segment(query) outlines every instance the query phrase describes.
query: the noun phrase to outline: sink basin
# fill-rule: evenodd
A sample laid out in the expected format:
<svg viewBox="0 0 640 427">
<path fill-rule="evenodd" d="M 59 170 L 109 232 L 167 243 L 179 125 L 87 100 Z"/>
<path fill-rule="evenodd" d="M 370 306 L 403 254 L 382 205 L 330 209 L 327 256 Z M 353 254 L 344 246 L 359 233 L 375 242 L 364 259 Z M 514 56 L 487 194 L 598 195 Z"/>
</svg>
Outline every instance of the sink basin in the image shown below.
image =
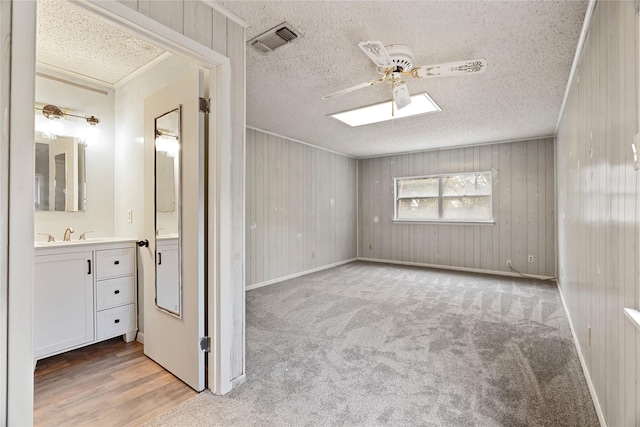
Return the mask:
<svg viewBox="0 0 640 427">
<path fill-rule="evenodd" d="M 131 238 L 113 237 L 99 237 L 97 238 L 88 238 L 85 240 L 57 241 L 55 242 L 35 242 L 34 244 L 36 248 L 49 247 L 57 247 L 85 245 L 91 245 L 95 244 L 116 242 L 127 241 L 131 241 L 136 240 Z"/>
</svg>

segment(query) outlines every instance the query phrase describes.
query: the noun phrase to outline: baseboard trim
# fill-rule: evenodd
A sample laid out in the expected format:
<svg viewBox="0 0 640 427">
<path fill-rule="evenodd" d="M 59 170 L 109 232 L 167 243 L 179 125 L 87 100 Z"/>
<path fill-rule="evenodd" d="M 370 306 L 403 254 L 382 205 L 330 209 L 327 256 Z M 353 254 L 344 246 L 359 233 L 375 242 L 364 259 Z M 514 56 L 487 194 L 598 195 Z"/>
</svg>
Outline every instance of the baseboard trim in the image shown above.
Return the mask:
<svg viewBox="0 0 640 427">
<path fill-rule="evenodd" d="M 607 427 L 606 421 L 596 393 L 595 388 L 593 383 L 581 349 L 581 347 L 577 338 L 569 311 L 561 288 L 560 280 L 558 280 L 558 291 L 560 295 L 562 303 L 570 328 L 573 339 L 579 358 L 580 362 L 588 387 L 601 427 Z"/>
<path fill-rule="evenodd" d="M 136 339 L 136 341 L 142 344 L 144 344 L 144 333 L 140 331 L 138 331 Z"/>
<path fill-rule="evenodd" d="M 401 261 L 381 259 L 358 257 L 357 260 L 362 261 L 379 263 L 403 265 L 449 270 L 495 275 L 523 278 L 519 274 L 511 272 L 488 270 L 464 267 L 452 266 L 433 264 Z M 530 274 L 526 274 L 527 277 L 536 279 L 545 280 L 553 279 L 553 276 L 546 276 Z"/>
<path fill-rule="evenodd" d="M 352 258 L 347 260 L 346 260 L 307 270 L 289 275 L 255 284 L 249 285 L 245 287 L 245 291 L 247 291 L 280 282 L 288 280 L 309 274 L 317 272 L 335 267 L 353 262 L 359 259 L 357 258 Z"/>
<path fill-rule="evenodd" d="M 240 386 L 246 382 L 246 375 L 244 374 L 242 374 L 231 381 L 231 386 L 232 390 Z"/>
</svg>

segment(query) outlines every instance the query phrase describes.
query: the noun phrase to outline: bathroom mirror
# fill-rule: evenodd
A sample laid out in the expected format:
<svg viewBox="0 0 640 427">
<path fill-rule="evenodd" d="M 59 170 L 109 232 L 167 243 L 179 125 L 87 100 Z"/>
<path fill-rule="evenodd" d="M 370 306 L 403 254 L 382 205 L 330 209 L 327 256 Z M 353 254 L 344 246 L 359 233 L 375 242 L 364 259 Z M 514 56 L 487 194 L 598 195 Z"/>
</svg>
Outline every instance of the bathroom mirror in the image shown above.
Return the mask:
<svg viewBox="0 0 640 427">
<path fill-rule="evenodd" d="M 86 146 L 80 139 L 68 136 L 60 136 L 48 135 L 36 131 L 35 142 L 35 168 L 34 191 L 34 207 L 36 211 L 64 211 L 68 212 L 85 211 L 86 207 L 86 159 L 85 150 Z"/>
<path fill-rule="evenodd" d="M 180 204 L 181 162 L 180 157 L 180 118 L 181 110 L 178 108 L 155 118 L 155 218 L 156 240 L 156 307 L 174 316 L 181 317 L 182 311 L 181 301 L 182 293 L 181 277 Z"/>
</svg>

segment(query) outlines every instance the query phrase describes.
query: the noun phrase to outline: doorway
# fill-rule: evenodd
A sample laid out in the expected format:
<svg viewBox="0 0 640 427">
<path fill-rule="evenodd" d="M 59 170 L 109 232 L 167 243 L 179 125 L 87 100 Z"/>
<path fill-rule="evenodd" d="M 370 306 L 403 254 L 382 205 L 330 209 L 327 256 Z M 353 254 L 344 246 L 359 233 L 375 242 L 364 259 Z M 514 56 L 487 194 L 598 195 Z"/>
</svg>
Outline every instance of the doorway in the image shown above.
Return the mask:
<svg viewBox="0 0 640 427">
<path fill-rule="evenodd" d="M 155 175 L 153 164 L 146 161 L 149 143 L 153 152 L 154 136 L 144 135 L 147 124 L 145 99 L 162 88 L 187 79 L 186 70 L 198 69 L 198 65 L 157 47 L 153 44 L 118 29 L 65 2 L 45 0 L 38 2 L 36 98 L 36 137 L 50 147 L 50 181 L 52 189 L 39 189 L 38 193 L 51 193 L 55 202 L 35 213 L 34 229 L 48 239 L 36 245 L 36 263 L 39 263 L 41 249 L 53 250 L 48 240 L 64 240 L 69 240 L 75 228 L 80 236 L 67 244 L 85 251 L 106 239 L 144 239 L 152 242 L 138 251 L 138 267 L 140 282 L 155 282 L 157 266 L 146 262 L 149 253 L 159 255 L 154 240 L 160 229 L 149 225 L 157 222 L 156 210 L 147 208 L 155 204 L 153 179 L 149 186 L 149 176 Z M 106 285 L 101 281 L 86 280 L 91 273 L 92 256 L 98 270 L 100 257 L 96 248 L 96 255 L 88 254 L 86 275 L 80 259 L 78 288 L 89 298 L 78 298 L 71 294 L 64 302 L 42 301 L 41 275 L 36 274 L 36 300 L 46 309 L 34 312 L 35 347 L 56 349 L 48 352 L 38 350 L 38 358 L 89 345 L 108 337 L 101 333 L 98 316 L 105 317 L 106 310 L 96 312 L 95 333 L 92 306 L 98 311 L 102 300 L 98 301 L 104 286 L 113 287 L 121 295 L 129 291 L 118 283 Z M 166 363 L 165 353 L 176 353 L 169 350 L 144 352 L 198 391 L 204 388 L 204 357 L 198 346 L 198 338 L 204 335 L 204 314 L 192 321 L 189 317 L 195 304 L 202 313 L 204 309 L 204 247 L 197 238 L 182 240 L 177 250 L 188 249 L 187 261 L 197 260 L 181 273 L 196 276 L 196 280 L 188 280 L 188 296 L 197 298 L 186 315 L 172 322 L 181 325 L 180 333 L 172 333 L 167 324 L 153 341 L 171 343 L 189 354 L 174 365 Z M 143 343 L 145 319 L 159 323 L 165 314 L 154 316 L 155 287 L 139 285 L 137 292 L 139 339 Z M 190 126 L 197 120 L 204 121 L 197 111 L 199 93 L 197 89 L 188 100 L 180 90 L 167 103 L 183 104 L 184 119 Z M 203 210 L 204 181 L 197 177 L 183 180 L 189 194 L 195 194 L 195 207 L 188 203 L 173 207 L 173 212 Z M 181 152 L 197 159 L 204 141 L 192 145 L 188 137 Z M 129 306 L 136 298 L 132 296 L 107 306 L 111 312 Z M 39 343 L 39 339 L 53 340 L 56 335 L 54 325 L 60 323 L 60 329 L 70 330 L 70 339 L 64 334 L 55 342 Z M 182 373 L 195 365 L 201 374 L 198 382 L 191 381 Z M 196 236 L 204 232 L 203 211 L 191 224 L 197 227 Z M 204 81 L 191 71 L 191 85 L 203 85 Z M 81 323 L 85 319 L 80 336 L 68 326 Z M 116 312 L 116 330 L 109 335 L 116 335 L 123 321 Z M 191 337 L 194 345 L 178 344 L 183 337 Z M 188 169 L 204 174 L 196 162 Z M 76 323 L 71 315 L 75 311 L 81 315 Z M 195 138 L 205 138 L 196 127 Z M 41 333 L 41 327 L 46 327 L 54 333 Z M 84 191 L 71 191 L 80 186 Z M 132 339 L 128 329 L 127 341 Z M 184 130 L 189 136 L 191 127 Z"/>
<path fill-rule="evenodd" d="M 244 24 L 217 5 L 202 1 L 146 2 L 101 2 L 90 0 L 72 4 L 127 32 L 162 46 L 171 53 L 191 60 L 210 70 L 213 76 L 215 100 L 210 118 L 217 130 L 205 161 L 216 166 L 216 175 L 207 177 L 209 204 L 207 233 L 209 250 L 207 265 L 209 314 L 208 323 L 211 340 L 211 351 L 207 353 L 209 388 L 216 393 L 225 393 L 244 381 L 244 284 L 242 271 L 244 262 L 243 240 L 244 220 L 244 85 Z M 3 223 L 14 235 L 25 235 L 26 239 L 6 239 L 0 262 L 7 277 L 0 281 L 3 294 L 0 299 L 5 307 L 3 321 L 2 357 L 7 356 L 7 370 L 0 370 L 0 379 L 4 387 L 2 411 L 9 424 L 31 424 L 33 403 L 32 358 L 33 346 L 31 337 L 33 289 L 32 285 L 34 244 L 28 237 L 33 231 L 33 145 L 23 143 L 33 138 L 33 108 L 35 72 L 36 2 L 15 1 L 3 2 L 0 31 L 13 42 L 0 48 L 3 57 L 12 59 L 5 61 L 0 79 L 0 103 L 6 112 L 2 120 L 5 138 L 1 140 L 3 164 L 11 166 L 2 168 L 2 204 Z M 171 9 L 181 9 L 179 21 Z"/>
<path fill-rule="evenodd" d="M 98 5 L 91 2 L 84 2 L 73 5 L 127 32 L 166 48 L 171 54 L 190 60 L 209 70 L 212 77 L 210 85 L 216 96 L 213 105 L 215 113 L 209 116 L 209 127 L 217 130 L 212 142 L 208 160 L 210 167 L 223 163 L 224 167 L 216 169 L 215 176 L 208 177 L 208 192 L 212 195 L 208 221 L 215 219 L 208 228 L 208 247 L 210 256 L 207 260 L 209 281 L 208 297 L 210 314 L 208 324 L 210 331 L 211 351 L 206 354 L 209 364 L 209 388 L 218 393 L 226 393 L 236 384 L 241 383 L 244 374 L 243 335 L 243 312 L 220 308 L 223 301 L 236 293 L 243 292 L 243 287 L 230 291 L 231 281 L 222 284 L 222 280 L 238 276 L 230 270 L 242 266 L 242 262 L 233 264 L 231 254 L 220 255 L 221 250 L 232 243 L 233 237 L 220 235 L 220 229 L 232 221 L 231 203 L 220 203 L 230 201 L 230 179 L 232 162 L 230 158 L 231 132 L 231 117 L 236 117 L 230 113 L 230 95 L 231 77 L 229 59 L 160 25 L 116 2 L 109 2 Z M 231 370 L 231 364 L 236 364 L 241 361 L 241 372 Z M 135 218 L 136 211 L 127 209 L 127 219 Z M 238 38 L 239 45 L 244 49 L 243 38 Z M 231 341 L 241 341 L 241 345 L 232 344 Z M 232 358 L 226 354 L 236 351 Z M 243 304 L 244 298 L 235 299 Z M 244 129 L 244 122 L 238 122 Z M 242 243 L 237 247 L 242 248 Z"/>
</svg>

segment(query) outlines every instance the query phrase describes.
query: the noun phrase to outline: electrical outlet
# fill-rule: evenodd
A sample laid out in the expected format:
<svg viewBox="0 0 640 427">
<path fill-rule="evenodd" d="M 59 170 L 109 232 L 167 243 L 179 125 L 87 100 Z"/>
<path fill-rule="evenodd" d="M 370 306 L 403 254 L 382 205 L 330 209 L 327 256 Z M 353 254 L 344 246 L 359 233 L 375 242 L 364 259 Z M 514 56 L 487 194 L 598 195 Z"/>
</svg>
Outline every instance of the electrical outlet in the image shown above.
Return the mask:
<svg viewBox="0 0 640 427">
<path fill-rule="evenodd" d="M 592 334 L 591 332 L 591 328 L 588 324 L 587 329 L 588 341 L 588 345 L 591 346 L 591 338 Z"/>
<path fill-rule="evenodd" d="M 507 259 L 506 262 L 507 267 L 511 267 L 512 265 L 512 263 L 510 259 Z"/>
<path fill-rule="evenodd" d="M 534 257 L 533 255 L 529 255 L 528 258 L 528 263 L 533 263 L 534 261 Z"/>
<path fill-rule="evenodd" d="M 127 214 L 127 218 L 129 223 L 132 223 L 132 209 L 129 209 Z"/>
</svg>

